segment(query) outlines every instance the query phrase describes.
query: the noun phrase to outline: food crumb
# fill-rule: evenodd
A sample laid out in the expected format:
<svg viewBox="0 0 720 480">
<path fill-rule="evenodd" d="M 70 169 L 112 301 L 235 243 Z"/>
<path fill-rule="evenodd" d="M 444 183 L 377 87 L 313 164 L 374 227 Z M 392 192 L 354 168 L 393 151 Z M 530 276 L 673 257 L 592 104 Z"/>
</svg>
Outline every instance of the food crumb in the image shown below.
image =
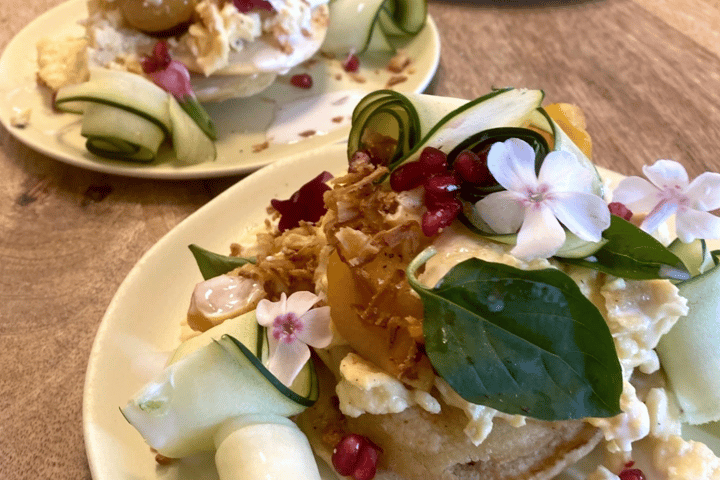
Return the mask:
<svg viewBox="0 0 720 480">
<path fill-rule="evenodd" d="M 155 457 L 155 461 L 160 465 L 164 465 L 163 466 L 172 464 L 174 461 L 174 459 L 165 456 L 158 453 Z"/>
<path fill-rule="evenodd" d="M 337 117 L 333 117 L 332 120 L 335 123 L 340 123 L 342 122 L 344 117 L 342 116 L 335 116 Z"/>
<path fill-rule="evenodd" d="M 30 124 L 31 108 L 23 108 L 13 107 L 13 113 L 10 122 L 12 126 L 20 129 L 24 129 Z"/>
<path fill-rule="evenodd" d="M 410 58 L 404 50 L 398 50 L 397 54 L 391 58 L 387 66 L 388 70 L 394 73 L 401 73 L 405 68 L 409 66 L 411 62 Z"/>
<path fill-rule="evenodd" d="M 407 81 L 408 77 L 404 75 L 397 75 L 390 77 L 386 84 L 386 88 L 389 88 L 393 86 L 404 82 Z"/>
<path fill-rule="evenodd" d="M 358 83 L 364 83 L 367 81 L 365 77 L 361 75 L 354 73 L 350 73 L 349 75 L 352 80 Z"/>
<path fill-rule="evenodd" d="M 335 55 L 329 52 L 322 52 L 321 50 L 320 54 L 323 58 L 327 59 L 332 60 L 336 58 Z"/>
<path fill-rule="evenodd" d="M 300 137 L 307 138 L 313 136 L 317 133 L 316 130 L 307 130 L 300 133 L 299 134 Z"/>
<path fill-rule="evenodd" d="M 265 142 L 258 144 L 252 146 L 252 152 L 254 153 L 258 153 L 268 148 L 269 148 L 269 143 L 270 142 L 266 141 Z"/>
<path fill-rule="evenodd" d="M 339 73 L 335 75 L 335 79 L 339 81 L 340 80 L 342 80 L 342 74 L 339 74 Z"/>
</svg>

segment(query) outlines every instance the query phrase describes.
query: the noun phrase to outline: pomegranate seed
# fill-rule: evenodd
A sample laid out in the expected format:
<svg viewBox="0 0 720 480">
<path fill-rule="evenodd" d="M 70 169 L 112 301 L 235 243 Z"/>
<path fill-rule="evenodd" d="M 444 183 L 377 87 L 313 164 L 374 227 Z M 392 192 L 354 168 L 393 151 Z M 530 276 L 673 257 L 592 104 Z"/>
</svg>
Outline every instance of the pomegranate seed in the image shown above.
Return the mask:
<svg viewBox="0 0 720 480">
<path fill-rule="evenodd" d="M 424 184 L 425 190 L 425 203 L 428 208 L 431 209 L 439 205 L 455 199 L 456 193 L 459 189 L 457 178 L 451 174 L 446 174 L 442 175 L 438 175 L 428 178 Z"/>
<path fill-rule="evenodd" d="M 413 189 L 421 185 L 425 178 L 425 171 L 422 165 L 418 162 L 413 162 L 402 165 L 392 172 L 390 179 L 390 185 L 393 190 L 399 192 Z"/>
<path fill-rule="evenodd" d="M 451 202 L 444 203 L 431 210 L 429 210 L 422 216 L 422 230 L 424 235 L 428 237 L 434 236 L 436 234 L 442 229 L 450 225 L 461 211 L 463 205 L 456 199 Z"/>
<path fill-rule="evenodd" d="M 618 216 L 626 220 L 626 221 L 630 221 L 633 215 L 632 211 L 628 209 L 625 205 L 619 202 L 611 202 L 608 206 L 611 214 Z"/>
<path fill-rule="evenodd" d="M 427 147 L 420 153 L 419 162 L 424 168 L 424 172 L 426 176 L 444 173 L 447 171 L 447 155 L 439 149 L 432 147 Z"/>
<path fill-rule="evenodd" d="M 490 186 L 496 182 L 489 170 L 487 166 L 487 158 L 486 151 L 483 158 L 479 155 L 469 150 L 465 150 L 459 153 L 452 166 L 464 180 L 470 183 L 483 186 Z"/>
<path fill-rule="evenodd" d="M 266 10 L 267 11 L 272 11 L 273 9 L 272 5 L 268 1 L 264 0 L 233 0 L 233 3 L 240 13 L 247 13 L 254 9 Z"/>
<path fill-rule="evenodd" d="M 331 188 L 325 183 L 333 177 L 329 172 L 324 171 L 299 189 L 288 200 L 271 199 L 271 205 L 282 215 L 278 224 L 280 232 L 297 227 L 302 220 L 311 223 L 316 223 L 327 211 L 323 198 L 324 193 Z"/>
<path fill-rule="evenodd" d="M 378 451 L 369 443 L 366 445 L 362 445 L 359 452 L 352 474 L 352 477 L 356 480 L 369 480 L 373 479 L 376 473 L 378 455 Z"/>
<path fill-rule="evenodd" d="M 371 480 L 375 476 L 378 457 L 378 448 L 365 437 L 355 434 L 349 434 L 342 438 L 333 451 L 331 459 L 334 468 L 340 475 L 351 476 L 356 480 Z"/>
<path fill-rule="evenodd" d="M 308 74 L 298 74 L 291 77 L 290 81 L 292 85 L 299 88 L 308 89 L 312 88 L 313 84 L 312 77 Z"/>
<path fill-rule="evenodd" d="M 354 53 L 350 53 L 342 64 L 343 69 L 347 72 L 354 72 L 358 71 L 360 65 L 360 61 L 358 57 Z"/>
<path fill-rule="evenodd" d="M 144 57 L 141 63 L 142 68 L 144 73 L 148 74 L 163 70 L 168 67 L 172 60 L 167 47 L 167 43 L 164 41 L 158 41 L 153 48 L 152 56 Z"/>
<path fill-rule="evenodd" d="M 620 480 L 646 480 L 644 473 L 639 469 L 625 469 L 620 472 L 619 476 Z"/>
</svg>

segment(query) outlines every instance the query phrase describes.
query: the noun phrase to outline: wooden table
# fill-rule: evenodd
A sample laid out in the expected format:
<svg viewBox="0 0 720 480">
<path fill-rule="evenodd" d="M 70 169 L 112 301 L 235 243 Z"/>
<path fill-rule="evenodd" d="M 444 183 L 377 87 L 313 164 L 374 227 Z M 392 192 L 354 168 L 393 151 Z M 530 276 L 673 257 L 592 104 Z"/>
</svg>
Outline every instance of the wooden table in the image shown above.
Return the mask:
<svg viewBox="0 0 720 480">
<path fill-rule="evenodd" d="M 0 479 L 90 479 L 83 443 L 81 413 L 84 374 L 91 345 L 100 320 L 118 285 L 145 251 L 182 220 L 239 178 L 187 181 L 142 180 L 95 173 L 60 163 L 19 144 L 4 128 L 0 133 Z M 720 171 L 720 1 L 711 0 L 498 1 L 466 1 L 430 1 L 430 10 L 442 35 L 442 62 L 430 93 L 467 98 L 479 96 L 494 86 L 521 86 L 545 89 L 547 102 L 574 102 L 585 109 L 597 164 L 628 174 L 638 174 L 641 166 L 663 157 L 683 162 L 693 177 L 705 170 Z M 1 0 L 0 5 L 0 50 L 27 23 L 62 0 Z"/>
</svg>

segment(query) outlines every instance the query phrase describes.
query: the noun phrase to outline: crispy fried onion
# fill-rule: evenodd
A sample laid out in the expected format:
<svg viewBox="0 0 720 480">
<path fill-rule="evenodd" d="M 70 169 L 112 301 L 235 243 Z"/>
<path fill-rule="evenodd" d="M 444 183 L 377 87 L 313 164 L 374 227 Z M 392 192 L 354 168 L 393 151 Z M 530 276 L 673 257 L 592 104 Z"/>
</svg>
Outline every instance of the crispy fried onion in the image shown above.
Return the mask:
<svg viewBox="0 0 720 480">
<path fill-rule="evenodd" d="M 418 222 L 411 219 L 398 224 L 391 221 L 399 206 L 396 193 L 378 184 L 388 173 L 387 168 L 374 166 L 366 156 L 355 156 L 348 175 L 336 179 L 333 189 L 325 194 L 325 202 L 328 209 L 323 225 L 329 246 L 335 250 L 328 263 L 328 298 L 334 323 L 340 333 L 359 354 L 408 384 L 422 388 L 432 379 L 432 371 L 424 350 L 422 331 L 423 306 L 421 301 L 408 284 L 404 269 L 410 261 L 427 243 Z"/>
</svg>

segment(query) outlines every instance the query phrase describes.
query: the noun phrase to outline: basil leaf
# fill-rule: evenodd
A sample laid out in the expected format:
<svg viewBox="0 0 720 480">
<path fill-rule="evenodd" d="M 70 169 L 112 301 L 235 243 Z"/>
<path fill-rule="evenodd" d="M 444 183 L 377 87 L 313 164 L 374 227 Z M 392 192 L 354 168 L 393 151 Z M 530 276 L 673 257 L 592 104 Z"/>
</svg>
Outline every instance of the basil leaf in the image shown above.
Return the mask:
<svg viewBox="0 0 720 480">
<path fill-rule="evenodd" d="M 211 252 L 194 244 L 187 246 L 191 251 L 198 265 L 200 272 L 205 280 L 224 274 L 238 267 L 248 263 L 255 263 L 255 259 L 251 258 L 246 258 L 227 256 Z"/>
<path fill-rule="evenodd" d="M 640 280 L 664 278 L 668 279 L 685 280 L 690 278 L 690 274 L 681 259 L 671 252 L 656 239 L 633 224 L 615 215 L 611 215 L 611 224 L 603 233 L 603 238 L 608 240 L 606 244 L 591 256 L 583 259 L 562 259 L 564 262 L 596 270 L 622 278 Z"/>
<path fill-rule="evenodd" d="M 488 406 L 509 414 L 520 414 L 547 421 L 612 416 L 620 413 L 619 398 L 622 391 L 621 369 L 609 328 L 597 308 L 583 295 L 573 280 L 561 271 L 553 269 L 527 271 L 478 259 L 469 259 L 453 267 L 433 289 L 420 285 L 414 277 L 421 254 L 408 268 L 409 282 L 422 299 L 424 306 L 423 326 L 426 351 L 434 368 L 462 398 L 472 403 Z"/>
</svg>

